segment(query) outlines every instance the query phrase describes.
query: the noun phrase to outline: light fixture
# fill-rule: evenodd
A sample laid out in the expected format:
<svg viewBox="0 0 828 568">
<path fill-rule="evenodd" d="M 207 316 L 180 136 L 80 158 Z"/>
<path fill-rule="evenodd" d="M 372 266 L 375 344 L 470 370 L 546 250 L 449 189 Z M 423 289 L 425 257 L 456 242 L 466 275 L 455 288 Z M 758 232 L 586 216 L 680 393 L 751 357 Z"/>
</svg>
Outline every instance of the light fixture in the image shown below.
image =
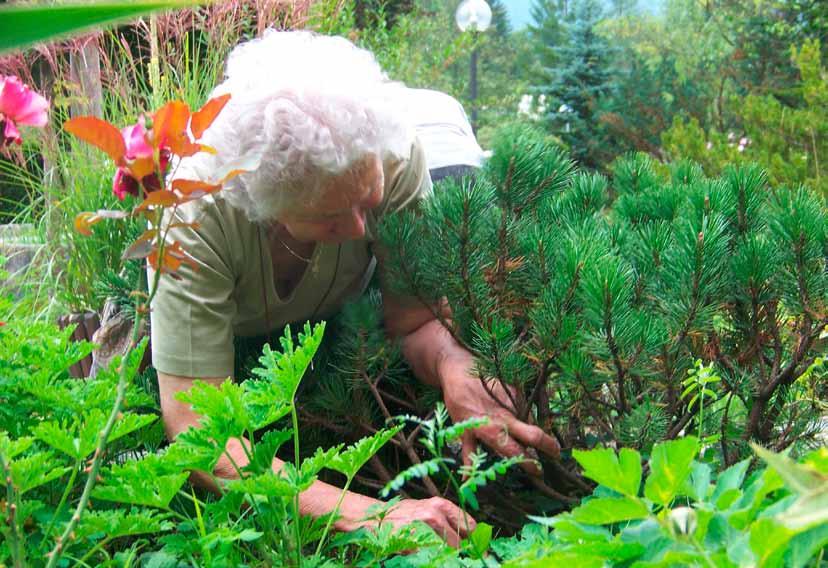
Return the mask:
<svg viewBox="0 0 828 568">
<path fill-rule="evenodd" d="M 459 29 L 464 32 L 468 30 L 484 32 L 490 27 L 492 18 L 492 12 L 490 7 L 485 0 L 463 0 L 458 7 L 455 13 L 455 20 Z"/>
</svg>

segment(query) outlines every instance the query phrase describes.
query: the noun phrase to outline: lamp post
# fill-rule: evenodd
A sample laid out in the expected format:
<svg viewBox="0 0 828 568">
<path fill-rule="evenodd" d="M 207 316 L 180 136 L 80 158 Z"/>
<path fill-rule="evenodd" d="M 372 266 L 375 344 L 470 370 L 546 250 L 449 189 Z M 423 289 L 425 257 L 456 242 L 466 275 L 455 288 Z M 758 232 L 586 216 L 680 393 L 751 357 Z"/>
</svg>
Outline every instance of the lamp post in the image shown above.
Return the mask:
<svg viewBox="0 0 828 568">
<path fill-rule="evenodd" d="M 455 14 L 455 22 L 462 33 L 470 29 L 474 34 L 486 31 L 490 26 L 492 18 L 491 8 L 485 0 L 463 0 L 458 7 Z M 472 129 L 476 134 L 477 124 L 477 110 L 476 106 L 477 90 L 477 49 L 475 36 L 475 44 L 472 49 L 470 61 L 470 83 L 469 87 L 471 107 L 471 119 Z"/>
</svg>

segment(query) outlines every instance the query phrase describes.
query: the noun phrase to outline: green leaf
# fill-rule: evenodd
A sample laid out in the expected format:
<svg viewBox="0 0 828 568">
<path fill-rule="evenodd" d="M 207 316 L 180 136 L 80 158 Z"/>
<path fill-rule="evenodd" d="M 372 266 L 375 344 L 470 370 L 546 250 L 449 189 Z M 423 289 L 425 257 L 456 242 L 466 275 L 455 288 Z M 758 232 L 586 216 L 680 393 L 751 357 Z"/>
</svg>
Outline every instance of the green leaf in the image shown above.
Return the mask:
<svg viewBox="0 0 828 568">
<path fill-rule="evenodd" d="M 712 473 L 709 465 L 705 463 L 694 461 L 692 465 L 691 472 L 685 492 L 696 501 L 701 502 L 705 502 L 709 491 Z"/>
<path fill-rule="evenodd" d="M 112 466 L 109 470 L 102 474 L 103 480 L 95 488 L 92 494 L 95 498 L 110 501 L 168 509 L 170 502 L 189 477 L 189 472 L 170 472 L 170 464 L 166 463 L 157 455 L 151 454 L 140 460 L 128 461 L 122 464 Z"/>
<path fill-rule="evenodd" d="M 480 521 L 469 536 L 468 540 L 472 549 L 477 557 L 482 557 L 487 552 L 491 542 L 493 527 L 486 523 Z"/>
<path fill-rule="evenodd" d="M 31 437 L 22 437 L 14 440 L 10 439 L 6 432 L 0 432 L 0 455 L 4 456 L 6 460 L 10 460 L 29 449 L 34 441 L 35 438 Z"/>
<path fill-rule="evenodd" d="M 750 547 L 756 557 L 758 567 L 773 567 L 782 566 L 782 560 L 790 540 L 795 536 L 796 532 L 788 529 L 770 518 L 763 518 L 752 524 L 750 532 Z"/>
<path fill-rule="evenodd" d="M 16 459 L 10 463 L 11 477 L 13 485 L 19 494 L 25 493 L 37 487 L 59 478 L 65 474 L 71 468 L 62 466 L 53 452 L 39 452 Z M 5 486 L 6 482 L 6 476 L 0 474 L 0 485 Z"/>
<path fill-rule="evenodd" d="M 326 323 L 322 322 L 315 325 L 311 331 L 310 323 L 305 323 L 303 331 L 298 334 L 299 344 L 295 346 L 289 325 L 285 327 L 284 335 L 280 339 L 282 353 L 272 351 L 269 345 L 264 346 L 263 353 L 259 360 L 261 367 L 255 368 L 252 372 L 263 380 L 270 381 L 279 387 L 280 397 L 270 401 L 275 405 L 292 405 L 300 382 L 312 360 L 321 343 Z"/>
<path fill-rule="evenodd" d="M 716 503 L 723 494 L 728 491 L 740 489 L 744 481 L 745 476 L 752 460 L 746 459 L 731 466 L 719 474 L 716 481 L 716 485 L 714 491 L 711 501 Z"/>
<path fill-rule="evenodd" d="M 86 511 L 81 518 L 76 530 L 77 538 L 83 539 L 98 535 L 113 538 L 143 534 L 153 534 L 168 531 L 174 528 L 174 524 L 168 521 L 169 515 L 150 510 L 144 510 L 134 509 L 130 511 L 119 509 L 114 510 L 92 511 Z"/>
<path fill-rule="evenodd" d="M 33 434 L 39 439 L 50 446 L 77 460 L 85 458 L 93 452 L 97 446 L 100 435 L 106 424 L 110 414 L 100 409 L 94 409 L 84 414 L 79 425 L 77 418 L 71 423 L 54 421 L 42 422 L 34 429 Z M 154 422 L 158 418 L 151 414 L 142 414 L 126 413 L 115 422 L 108 438 L 108 444 Z"/>
<path fill-rule="evenodd" d="M 385 444 L 403 428 L 403 425 L 398 425 L 391 428 L 383 430 L 370 437 L 363 438 L 354 444 L 348 447 L 332 457 L 325 466 L 329 469 L 340 472 L 349 479 L 352 479 L 371 457 L 375 455 Z"/>
<path fill-rule="evenodd" d="M 442 463 L 446 462 L 447 458 L 435 458 L 415 464 L 399 473 L 395 478 L 388 482 L 385 487 L 381 490 L 380 496 L 385 499 L 392 491 L 396 491 L 403 487 L 409 481 L 415 479 L 419 479 L 438 472 Z"/>
<path fill-rule="evenodd" d="M 627 497 L 606 497 L 592 499 L 583 503 L 571 512 L 574 519 L 579 522 L 588 524 L 599 525 L 611 524 L 625 521 L 643 519 L 647 517 L 650 513 L 649 509 L 645 503 L 639 499 Z"/>
<path fill-rule="evenodd" d="M 663 506 L 668 506 L 684 485 L 690 473 L 692 462 L 698 453 L 699 443 L 697 438 L 690 436 L 680 439 L 659 443 L 654 446 L 650 460 L 650 473 L 645 484 L 644 494 L 650 500 Z"/>
<path fill-rule="evenodd" d="M 292 437 L 292 430 L 270 430 L 264 434 L 260 440 L 255 445 L 252 452 L 252 458 L 249 464 L 243 468 L 246 471 L 256 474 L 264 473 L 271 470 L 274 457 L 279 448 Z"/>
<path fill-rule="evenodd" d="M 823 475 L 814 469 L 806 465 L 802 465 L 798 464 L 786 456 L 781 454 L 777 454 L 767 450 L 756 444 L 751 444 L 754 451 L 776 471 L 777 471 L 784 481 L 787 486 L 793 491 L 799 494 L 807 494 L 820 489 L 828 482 L 828 476 Z"/>
<path fill-rule="evenodd" d="M 253 495 L 261 495 L 269 497 L 282 498 L 292 498 L 302 491 L 302 486 L 298 486 L 292 483 L 285 478 L 271 471 L 255 476 L 246 478 L 242 480 L 230 480 L 225 485 L 226 490 L 232 492 L 238 492 Z"/>
<path fill-rule="evenodd" d="M 828 524 L 824 524 L 801 533 L 792 538 L 789 544 L 789 551 L 787 559 L 791 568 L 802 568 L 811 562 L 811 561 L 823 548 L 828 547 Z"/>
<path fill-rule="evenodd" d="M 640 489 L 642 471 L 640 454 L 636 451 L 628 448 L 622 448 L 618 455 L 611 449 L 595 449 L 586 451 L 574 450 L 573 456 L 584 470 L 584 475 L 598 483 L 629 497 L 637 497 Z"/>
<path fill-rule="evenodd" d="M 824 524 L 828 524 L 828 482 L 821 489 L 807 494 L 801 495 L 785 512 L 777 516 L 776 520 L 788 529 L 800 531 Z"/>
<path fill-rule="evenodd" d="M 532 552 L 528 554 L 509 561 L 503 564 L 503 568 L 548 568 L 554 566 L 576 566 L 579 568 L 603 568 L 607 565 L 605 560 L 601 557 L 591 556 L 575 551 L 555 551 L 537 558 L 537 552 Z"/>
<path fill-rule="evenodd" d="M 90 28 L 113 24 L 124 19 L 135 18 L 154 11 L 186 7 L 203 3 L 190 0 L 138 0 L 129 2 L 110 2 L 40 6 L 25 6 L 3 7 L 0 11 L 0 53 L 25 47 L 34 43 L 57 39 L 69 34 L 78 33 Z"/>
<path fill-rule="evenodd" d="M 313 456 L 303 460 L 300 466 L 299 476 L 315 475 L 335 459 L 338 453 L 342 448 L 342 443 L 326 450 L 320 447 L 318 447 Z"/>
<path fill-rule="evenodd" d="M 230 380 L 226 380 L 217 387 L 213 385 L 196 379 L 190 391 L 182 391 L 176 394 L 175 399 L 192 405 L 192 410 L 202 416 L 199 420 L 201 427 L 213 437 L 218 445 L 223 448 L 229 438 L 240 438 L 250 429 L 250 420 L 243 401 L 244 393 L 244 387 L 236 384 Z"/>
</svg>

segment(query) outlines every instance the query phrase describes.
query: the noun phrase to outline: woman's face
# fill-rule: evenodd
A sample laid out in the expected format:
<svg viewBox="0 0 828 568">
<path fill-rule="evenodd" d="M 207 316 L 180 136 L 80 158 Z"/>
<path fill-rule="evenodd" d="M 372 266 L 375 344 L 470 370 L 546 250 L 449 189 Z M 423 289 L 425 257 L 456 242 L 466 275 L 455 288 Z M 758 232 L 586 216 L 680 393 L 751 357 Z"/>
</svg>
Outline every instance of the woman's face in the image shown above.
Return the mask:
<svg viewBox="0 0 828 568">
<path fill-rule="evenodd" d="M 323 181 L 319 199 L 314 204 L 298 203 L 282 215 L 278 220 L 294 239 L 303 242 L 320 242 L 337 243 L 364 237 L 367 212 L 380 204 L 383 198 L 384 188 L 384 176 L 381 162 L 377 156 L 370 155 L 359 162 L 346 172 Z"/>
</svg>

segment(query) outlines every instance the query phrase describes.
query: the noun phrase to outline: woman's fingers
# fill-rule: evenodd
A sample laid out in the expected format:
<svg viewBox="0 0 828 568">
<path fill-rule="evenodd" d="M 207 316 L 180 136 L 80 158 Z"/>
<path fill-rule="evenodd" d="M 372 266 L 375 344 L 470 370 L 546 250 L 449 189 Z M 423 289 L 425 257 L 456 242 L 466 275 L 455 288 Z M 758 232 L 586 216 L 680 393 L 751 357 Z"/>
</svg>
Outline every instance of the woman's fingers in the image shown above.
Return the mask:
<svg viewBox="0 0 828 568">
<path fill-rule="evenodd" d="M 560 455 L 560 446 L 556 439 L 546 433 L 537 426 L 525 423 L 515 419 L 508 424 L 509 430 L 509 434 L 521 443 L 528 447 L 535 448 L 551 458 L 557 459 Z"/>
<path fill-rule="evenodd" d="M 518 442 L 515 438 L 511 436 L 509 431 L 505 424 L 497 426 L 492 425 L 479 428 L 475 431 L 478 438 L 489 446 L 494 452 L 503 457 L 507 458 L 523 456 L 527 456 L 526 448 Z M 542 473 L 536 462 L 527 459 L 520 464 L 523 469 L 530 475 L 538 476 Z"/>
<path fill-rule="evenodd" d="M 442 503 L 442 510 L 446 517 L 451 527 L 456 530 L 460 537 L 465 538 L 476 528 L 476 521 L 469 515 L 463 512 L 464 511 L 450 501 L 444 500 Z"/>
<path fill-rule="evenodd" d="M 473 431 L 468 430 L 463 433 L 462 437 L 461 456 L 463 465 L 470 466 L 472 461 L 471 458 L 472 454 L 477 451 L 477 439 Z"/>
</svg>

